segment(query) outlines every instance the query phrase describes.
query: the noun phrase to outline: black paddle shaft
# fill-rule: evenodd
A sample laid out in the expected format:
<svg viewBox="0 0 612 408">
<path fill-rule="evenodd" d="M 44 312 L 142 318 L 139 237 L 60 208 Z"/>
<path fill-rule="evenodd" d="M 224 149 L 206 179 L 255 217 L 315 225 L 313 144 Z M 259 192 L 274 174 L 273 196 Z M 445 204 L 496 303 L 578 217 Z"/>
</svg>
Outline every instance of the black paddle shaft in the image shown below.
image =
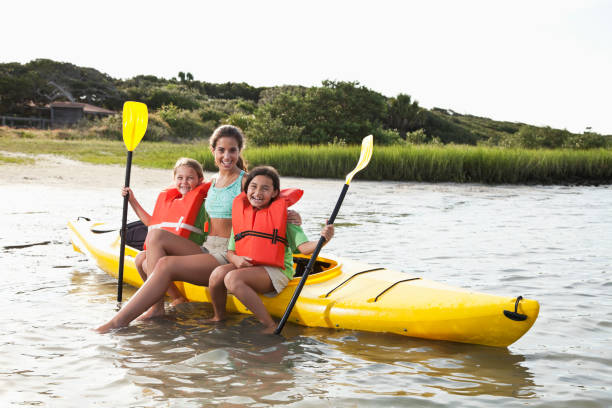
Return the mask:
<svg viewBox="0 0 612 408">
<path fill-rule="evenodd" d="M 122 301 L 123 276 L 124 266 L 125 244 L 127 217 L 129 193 L 124 196 L 123 206 L 122 223 L 120 235 L 121 236 L 120 251 L 119 261 L 118 278 L 117 299 L 117 303 Z M 132 156 L 132 151 L 128 151 L 127 154 L 126 170 L 125 181 L 125 187 L 129 187 L 130 179 Z"/>
<path fill-rule="evenodd" d="M 297 300 L 308 277 L 312 269 L 322 247 L 325 242 L 325 238 L 321 236 L 313 253 L 306 267 L 302 277 L 290 301 L 282 318 L 274 332 L 276 334 L 280 334 Z M 333 224 L 341 206 L 349 186 L 349 184 L 345 184 L 331 216 L 327 222 L 328 225 Z"/>
</svg>

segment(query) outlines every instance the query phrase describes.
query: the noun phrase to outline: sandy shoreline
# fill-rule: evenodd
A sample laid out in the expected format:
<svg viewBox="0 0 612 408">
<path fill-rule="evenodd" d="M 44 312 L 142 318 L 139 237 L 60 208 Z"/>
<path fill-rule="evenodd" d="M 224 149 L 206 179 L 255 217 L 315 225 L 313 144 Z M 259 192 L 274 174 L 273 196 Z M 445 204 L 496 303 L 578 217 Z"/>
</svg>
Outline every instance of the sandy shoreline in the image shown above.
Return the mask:
<svg viewBox="0 0 612 408">
<path fill-rule="evenodd" d="M 73 187 L 86 185 L 90 188 L 110 188 L 120 186 L 125 180 L 125 166 L 117 165 L 102 165 L 86 163 L 54 155 L 30 155 L 18 153 L 1 152 L 3 156 L 26 157 L 36 160 L 34 164 L 0 164 L 0 184 L 15 184 L 64 185 Z M 138 185 L 144 187 L 158 188 L 171 183 L 172 179 L 171 170 L 143 168 L 133 165 L 131 172 L 130 185 Z M 205 174 L 207 179 L 213 174 Z"/>
<path fill-rule="evenodd" d="M 64 186 L 68 187 L 107 188 L 120 188 L 125 180 L 125 165 L 108 165 L 92 164 L 70 159 L 60 156 L 44 154 L 36 155 L 0 151 L 3 156 L 32 158 L 36 161 L 32 164 L 14 164 L 10 163 L 0 164 L 0 185 L 15 184 L 30 184 Z M 172 169 L 157 169 L 132 166 L 130 181 L 130 186 L 138 186 L 138 189 L 152 189 L 156 190 L 172 184 Z M 314 184 L 328 186 L 335 190 L 341 188 L 343 180 L 282 177 L 282 185 L 290 186 L 307 189 Z M 212 172 L 204 172 L 205 180 L 209 180 L 216 174 Z"/>
</svg>

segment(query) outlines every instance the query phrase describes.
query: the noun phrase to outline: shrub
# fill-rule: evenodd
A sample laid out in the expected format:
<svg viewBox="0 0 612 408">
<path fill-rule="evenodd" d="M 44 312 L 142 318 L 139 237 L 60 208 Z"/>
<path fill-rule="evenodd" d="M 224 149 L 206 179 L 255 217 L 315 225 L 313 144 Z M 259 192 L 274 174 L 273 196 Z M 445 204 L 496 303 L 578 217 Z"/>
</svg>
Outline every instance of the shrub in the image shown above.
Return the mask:
<svg viewBox="0 0 612 408">
<path fill-rule="evenodd" d="M 255 119 L 255 116 L 251 114 L 234 113 L 225 118 L 223 123 L 232 125 L 236 126 L 240 128 L 245 132 L 247 132 L 251 126 Z"/>
<path fill-rule="evenodd" d="M 263 142 L 265 138 L 263 131 L 266 127 L 275 130 L 276 134 L 273 139 L 280 135 L 279 131 L 288 131 L 286 139 L 272 143 L 283 143 L 292 142 L 294 136 L 298 136 L 297 142 L 305 144 L 316 144 L 327 143 L 335 137 L 346 140 L 350 144 L 360 143 L 363 137 L 369 134 L 377 132 L 381 128 L 386 109 L 385 96 L 361 86 L 356 82 L 342 82 L 324 81 L 322 87 L 312 87 L 303 91 L 293 88 L 285 89 L 281 88 L 265 96 L 268 102 L 260 105 L 256 113 L 259 133 L 255 137 Z M 381 137 L 385 139 L 393 138 L 391 133 L 386 133 Z"/>
<path fill-rule="evenodd" d="M 92 136 L 101 138 L 105 139 L 116 140 L 122 140 L 122 115 L 111 115 L 94 121 L 93 124 L 89 130 Z"/>
<path fill-rule="evenodd" d="M 563 146 L 563 147 L 577 149 L 586 149 L 601 148 L 606 147 L 608 143 L 607 139 L 603 136 L 596 133 L 586 132 L 582 134 L 576 134 L 571 136 L 567 138 Z"/>
<path fill-rule="evenodd" d="M 572 134 L 566 130 L 553 129 L 549 127 L 541 128 L 525 125 L 520 127 L 516 135 L 519 146 L 527 149 L 544 148 L 559 148 L 563 146 L 566 141 Z"/>
<path fill-rule="evenodd" d="M 203 121 L 213 121 L 218 124 L 223 118 L 227 116 L 226 113 L 209 106 L 203 108 L 198 111 L 199 118 Z"/>
<path fill-rule="evenodd" d="M 262 146 L 273 144 L 279 144 L 296 143 L 299 139 L 303 131 L 303 127 L 284 124 L 282 120 L 278 117 L 274 118 L 266 111 L 261 111 L 259 115 L 253 120 L 249 127 L 248 139 L 252 144 Z"/>
<path fill-rule="evenodd" d="M 236 108 L 244 112 L 249 114 L 253 114 L 258 106 L 252 101 L 243 100 L 239 100 L 236 104 Z"/>
<path fill-rule="evenodd" d="M 148 121 L 147 129 L 144 138 L 148 141 L 162 141 L 171 139 L 173 134 L 171 128 L 168 123 L 163 120 L 158 114 L 154 113 L 155 114 L 149 114 Z"/>
<path fill-rule="evenodd" d="M 424 129 L 419 129 L 412 132 L 408 132 L 406 135 L 406 142 L 410 143 L 411 144 L 423 144 L 427 143 L 427 135 Z"/>
<path fill-rule="evenodd" d="M 171 103 L 170 105 L 164 105 L 158 112 L 159 116 L 169 125 L 175 138 L 182 139 L 195 139 L 207 137 L 209 136 L 208 129 L 199 119 L 197 113 L 180 109 Z"/>
<path fill-rule="evenodd" d="M 375 142 L 380 145 L 404 144 L 404 141 L 400 135 L 398 131 L 390 129 L 384 129 L 380 127 L 373 132 Z"/>
</svg>

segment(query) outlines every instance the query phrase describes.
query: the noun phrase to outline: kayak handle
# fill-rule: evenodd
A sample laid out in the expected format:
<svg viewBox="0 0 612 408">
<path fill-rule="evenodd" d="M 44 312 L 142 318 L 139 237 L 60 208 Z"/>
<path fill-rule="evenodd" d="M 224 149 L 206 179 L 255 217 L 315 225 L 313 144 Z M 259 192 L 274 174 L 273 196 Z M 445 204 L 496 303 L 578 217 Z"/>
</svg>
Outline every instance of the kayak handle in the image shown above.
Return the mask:
<svg viewBox="0 0 612 408">
<path fill-rule="evenodd" d="M 523 298 L 522 296 L 518 296 L 516 299 L 514 312 L 513 312 L 506 310 L 503 311 L 504 315 L 508 318 L 515 321 L 522 321 L 526 320 L 528 316 L 517 312 L 519 303 Z"/>
</svg>

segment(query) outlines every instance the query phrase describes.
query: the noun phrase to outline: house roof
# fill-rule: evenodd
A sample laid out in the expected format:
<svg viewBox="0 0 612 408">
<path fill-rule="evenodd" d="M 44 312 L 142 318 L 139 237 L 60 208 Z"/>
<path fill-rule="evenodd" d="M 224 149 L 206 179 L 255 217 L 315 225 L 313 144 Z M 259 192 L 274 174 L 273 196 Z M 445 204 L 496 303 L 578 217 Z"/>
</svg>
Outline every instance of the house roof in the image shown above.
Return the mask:
<svg viewBox="0 0 612 408">
<path fill-rule="evenodd" d="M 84 103 L 70 102 L 53 102 L 48 105 L 52 108 L 58 107 L 61 108 L 82 108 L 85 113 L 98 114 L 102 113 L 103 114 L 113 114 L 117 112 L 96 106 Z"/>
</svg>

